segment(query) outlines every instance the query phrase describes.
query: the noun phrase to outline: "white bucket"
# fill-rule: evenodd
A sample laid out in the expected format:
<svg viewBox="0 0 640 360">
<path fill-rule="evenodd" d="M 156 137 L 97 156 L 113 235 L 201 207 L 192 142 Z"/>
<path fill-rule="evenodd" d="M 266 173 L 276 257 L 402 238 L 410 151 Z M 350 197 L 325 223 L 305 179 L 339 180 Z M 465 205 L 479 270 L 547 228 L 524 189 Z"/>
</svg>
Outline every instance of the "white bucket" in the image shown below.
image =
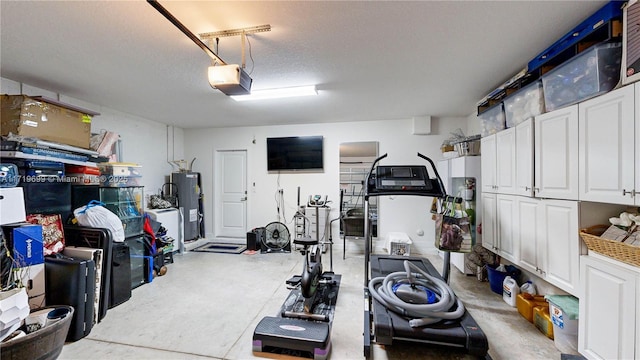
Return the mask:
<svg viewBox="0 0 640 360">
<path fill-rule="evenodd" d="M 516 300 L 517 296 L 520 292 L 520 289 L 516 281 L 512 277 L 506 276 L 503 282 L 503 298 L 506 303 L 513 307 L 516 307 Z"/>
</svg>

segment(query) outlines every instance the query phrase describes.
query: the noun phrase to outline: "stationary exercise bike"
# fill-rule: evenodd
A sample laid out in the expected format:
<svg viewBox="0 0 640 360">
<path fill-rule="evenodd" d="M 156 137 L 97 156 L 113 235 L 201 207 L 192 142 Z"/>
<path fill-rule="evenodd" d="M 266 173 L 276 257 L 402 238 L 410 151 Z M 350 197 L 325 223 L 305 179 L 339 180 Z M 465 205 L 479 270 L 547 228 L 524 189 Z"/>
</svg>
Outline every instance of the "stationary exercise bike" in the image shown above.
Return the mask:
<svg viewBox="0 0 640 360">
<path fill-rule="evenodd" d="M 286 281 L 288 287 L 291 291 L 284 302 L 277 316 L 266 316 L 257 325 L 253 335 L 252 346 L 254 352 L 277 351 L 273 349 L 284 349 L 286 354 L 290 350 L 306 352 L 313 355 L 314 360 L 324 360 L 328 358 L 331 346 L 331 329 L 335 311 L 341 279 L 341 275 L 333 273 L 332 262 L 332 237 L 330 229 L 334 221 L 340 220 L 340 216 L 328 223 L 329 235 L 328 240 L 320 239 L 319 230 L 315 239 L 309 237 L 309 226 L 311 222 L 301 209 L 295 214 L 295 218 L 304 218 L 304 232 L 301 237 L 293 240 L 294 244 L 301 246 L 304 259 L 303 267 L 301 275 L 297 275 Z M 327 198 L 316 195 L 311 198 L 306 207 L 315 208 L 317 218 L 321 207 L 329 208 Z M 329 244 L 330 258 L 330 271 L 324 271 L 322 261 L 323 247 Z M 317 231 L 320 225 L 316 221 Z"/>
<path fill-rule="evenodd" d="M 320 241 L 319 236 L 315 239 L 311 238 L 305 230 L 305 236 L 293 240 L 294 244 L 302 246 L 301 252 L 304 257 L 303 269 L 300 276 L 295 276 L 286 282 L 293 288 L 299 286 L 300 292 L 304 299 L 302 312 L 288 311 L 284 311 L 282 315 L 286 317 L 292 317 L 325 321 L 329 321 L 328 315 L 317 314 L 313 313 L 314 306 L 318 300 L 318 291 L 320 284 L 333 285 L 337 283 L 333 280 L 332 257 L 332 246 L 331 225 L 335 219 L 328 224 L 329 228 L 329 241 Z M 330 247 L 331 264 L 330 271 L 324 272 L 322 261 L 322 248 L 328 243 Z M 309 198 L 308 207 L 328 207 L 328 202 L 326 195 L 323 200 L 319 194 Z M 311 222 L 302 212 L 298 211 L 295 216 L 304 218 L 306 224 Z"/>
</svg>

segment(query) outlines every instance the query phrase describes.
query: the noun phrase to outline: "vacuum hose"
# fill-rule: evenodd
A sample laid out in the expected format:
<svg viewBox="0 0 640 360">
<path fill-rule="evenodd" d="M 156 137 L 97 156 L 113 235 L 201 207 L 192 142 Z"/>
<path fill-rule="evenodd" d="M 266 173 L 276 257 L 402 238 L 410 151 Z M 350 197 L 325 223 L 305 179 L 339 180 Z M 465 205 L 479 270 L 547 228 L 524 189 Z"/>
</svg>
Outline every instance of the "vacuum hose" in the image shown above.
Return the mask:
<svg viewBox="0 0 640 360">
<path fill-rule="evenodd" d="M 464 315 L 465 309 L 462 303 L 455 295 L 450 287 L 442 280 L 430 275 L 415 265 L 406 260 L 404 262 L 405 272 L 395 272 L 390 274 L 385 277 L 379 277 L 371 279 L 368 285 L 369 292 L 374 298 L 387 308 L 403 316 L 414 318 L 409 321 L 410 327 L 418 327 L 435 323 L 444 320 L 451 320 L 460 318 Z M 396 295 L 394 289 L 399 284 L 406 284 L 412 287 L 421 286 L 435 293 L 436 295 L 436 302 L 430 304 L 426 303 L 410 303 L 403 300 Z M 455 304 L 455 310 L 451 310 Z"/>
</svg>

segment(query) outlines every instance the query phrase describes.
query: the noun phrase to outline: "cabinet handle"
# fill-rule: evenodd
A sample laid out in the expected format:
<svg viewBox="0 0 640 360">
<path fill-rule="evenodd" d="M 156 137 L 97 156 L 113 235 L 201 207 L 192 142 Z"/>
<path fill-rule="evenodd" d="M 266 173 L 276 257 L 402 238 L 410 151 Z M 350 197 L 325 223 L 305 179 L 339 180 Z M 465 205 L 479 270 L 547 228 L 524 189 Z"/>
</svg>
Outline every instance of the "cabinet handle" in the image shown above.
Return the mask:
<svg viewBox="0 0 640 360">
<path fill-rule="evenodd" d="M 627 194 L 631 196 L 631 197 L 635 197 L 636 193 L 635 189 L 633 189 L 630 191 L 626 191 L 626 189 L 623 189 L 623 194 L 621 195 L 626 196 Z"/>
<path fill-rule="evenodd" d="M 526 186 L 525 187 L 525 191 L 527 191 L 531 190 L 531 188 Z"/>
</svg>

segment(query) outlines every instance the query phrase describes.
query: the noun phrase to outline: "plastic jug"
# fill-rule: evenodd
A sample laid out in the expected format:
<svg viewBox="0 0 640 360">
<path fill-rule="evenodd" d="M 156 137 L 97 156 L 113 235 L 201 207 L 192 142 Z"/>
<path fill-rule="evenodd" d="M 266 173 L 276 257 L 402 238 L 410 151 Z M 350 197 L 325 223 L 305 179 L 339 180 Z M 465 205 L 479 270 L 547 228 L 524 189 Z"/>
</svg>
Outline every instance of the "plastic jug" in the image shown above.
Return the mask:
<svg viewBox="0 0 640 360">
<path fill-rule="evenodd" d="M 523 293 L 528 293 L 532 295 L 537 295 L 537 291 L 536 286 L 531 282 L 533 281 L 527 281 L 527 282 L 523 284 L 520 288 L 520 292 Z"/>
<path fill-rule="evenodd" d="M 520 292 L 520 289 L 517 283 L 511 276 L 506 276 L 503 282 L 503 298 L 506 303 L 513 307 L 516 307 L 516 300 L 517 296 Z"/>
<path fill-rule="evenodd" d="M 544 296 L 540 295 L 535 295 L 535 296 L 525 292 L 523 292 L 521 287 L 521 293 L 516 296 L 516 306 L 520 314 L 527 320 L 532 323 L 534 318 L 534 313 L 533 311 L 536 306 L 548 306 L 547 302 L 544 300 Z"/>
<path fill-rule="evenodd" d="M 536 306 L 534 309 L 534 325 L 544 334 L 550 339 L 554 339 L 554 335 L 553 326 L 549 311 L 549 307 L 547 303 L 547 306 Z"/>
</svg>

